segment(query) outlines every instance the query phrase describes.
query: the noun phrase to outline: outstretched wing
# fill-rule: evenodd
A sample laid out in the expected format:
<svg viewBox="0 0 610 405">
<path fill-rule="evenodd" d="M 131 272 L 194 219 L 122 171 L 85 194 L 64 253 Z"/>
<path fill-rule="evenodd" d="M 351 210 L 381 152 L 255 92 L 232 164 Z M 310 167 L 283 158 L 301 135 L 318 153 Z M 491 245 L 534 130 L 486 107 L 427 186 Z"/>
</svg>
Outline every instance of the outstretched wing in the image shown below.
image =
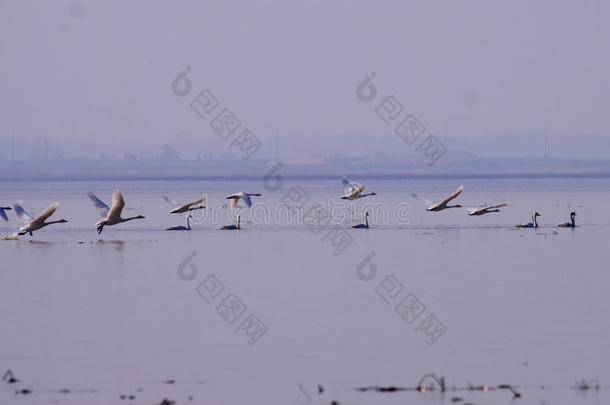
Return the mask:
<svg viewBox="0 0 610 405">
<path fill-rule="evenodd" d="M 485 210 L 489 210 L 504 207 L 508 205 L 508 202 L 504 202 L 499 204 L 490 206 L 483 208 Z"/>
<path fill-rule="evenodd" d="M 8 218 L 6 213 L 4 209 L 2 208 L 0 208 L 0 217 L 1 217 L 6 221 L 8 221 Z"/>
<path fill-rule="evenodd" d="M 243 200 L 245 204 L 249 207 L 253 206 L 252 205 L 252 203 L 250 198 L 251 197 L 246 194 L 245 193 L 242 197 Z"/>
<path fill-rule="evenodd" d="M 59 206 L 59 202 L 55 202 L 48 207 L 36 218 L 31 222 L 36 223 L 42 223 L 52 215 L 56 211 Z"/>
<path fill-rule="evenodd" d="M 226 198 L 230 200 L 230 208 L 232 209 L 236 207 L 239 200 L 242 196 L 241 193 L 237 193 L 227 196 Z"/>
<path fill-rule="evenodd" d="M 176 206 L 176 208 L 171 212 L 182 212 L 185 210 L 189 209 L 194 205 L 202 203 L 205 199 L 205 197 L 203 197 L 195 201 L 183 204 L 184 205 Z"/>
<path fill-rule="evenodd" d="M 412 197 L 425 203 L 427 205 L 425 206 L 430 206 L 434 204 L 434 202 L 430 200 L 424 198 L 414 193 L 411 193 L 411 195 Z"/>
<path fill-rule="evenodd" d="M 108 213 L 108 217 L 115 218 L 120 218 L 122 210 L 123 210 L 125 203 L 124 205 L 124 200 L 121 192 L 118 189 L 113 192 L 112 202 L 112 206 L 109 212 Z"/>
<path fill-rule="evenodd" d="M 440 203 L 442 205 L 447 204 L 451 201 L 459 196 L 462 192 L 464 187 L 462 185 L 452 194 Z"/>
<path fill-rule="evenodd" d="M 204 202 L 206 198 L 204 197 L 201 198 L 195 201 L 191 202 L 187 204 L 184 205 L 187 205 L 189 207 L 190 207 Z"/>
<path fill-rule="evenodd" d="M 173 206 L 171 207 L 178 207 L 178 204 L 171 200 L 168 196 L 164 195 L 163 194 L 163 199 L 167 202 Z"/>
<path fill-rule="evenodd" d="M 34 218 L 26 211 L 24 209 L 21 202 L 14 204 L 14 207 L 16 215 L 25 223 L 31 222 Z"/>
<path fill-rule="evenodd" d="M 364 190 L 364 186 L 356 182 L 352 181 L 348 181 L 347 179 L 343 179 L 344 189 L 344 196 L 346 197 L 350 197 Z"/>
<path fill-rule="evenodd" d="M 109 208 L 106 204 L 91 192 L 88 192 L 87 194 L 89 198 L 93 203 L 95 207 L 98 211 L 101 217 L 106 217 L 110 209 Z"/>
</svg>

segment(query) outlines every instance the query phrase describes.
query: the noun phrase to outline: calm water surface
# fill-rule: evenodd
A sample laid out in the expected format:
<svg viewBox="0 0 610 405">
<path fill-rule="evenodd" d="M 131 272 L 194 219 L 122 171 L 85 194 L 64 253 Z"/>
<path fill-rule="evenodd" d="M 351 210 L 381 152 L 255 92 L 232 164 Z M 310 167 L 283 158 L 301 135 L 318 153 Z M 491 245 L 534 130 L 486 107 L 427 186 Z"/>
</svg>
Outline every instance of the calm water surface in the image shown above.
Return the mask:
<svg viewBox="0 0 610 405">
<path fill-rule="evenodd" d="M 341 197 L 341 182 L 309 181 L 300 183 L 308 198 L 304 211 L 318 201 L 327 204 L 330 222 L 310 229 L 299 221 L 298 209 L 279 212 L 278 205 L 293 184 L 287 181 L 277 190 L 266 189 L 261 182 L 0 182 L 0 206 L 21 199 L 34 214 L 56 200 L 62 203 L 54 219 L 65 218 L 69 223 L 52 226 L 16 241 L 0 241 L 0 371 L 11 368 L 22 381 L 16 386 L 34 390 L 30 395 L 13 395 L 14 386 L 0 385 L 0 404 L 109 404 L 118 403 L 153 404 L 167 398 L 183 403 L 238 404 L 326 404 L 336 400 L 343 404 L 449 404 L 455 395 L 476 404 L 609 403 L 608 390 L 581 392 L 572 388 L 576 380 L 597 380 L 605 387 L 610 377 L 610 302 L 608 298 L 610 245 L 609 180 L 464 180 L 465 191 L 458 201 L 465 206 L 510 201 L 501 212 L 473 218 L 460 208 L 431 214 L 409 195 L 412 191 L 435 201 L 453 191 L 462 181 L 367 181 L 366 188 L 379 194 L 346 207 L 328 207 L 329 197 Z M 374 385 L 412 387 L 429 371 L 446 377 L 449 386 L 514 384 L 524 397 L 514 400 L 508 391 L 439 393 L 435 392 L 361 393 L 353 388 Z M 128 216 L 143 214 L 146 219 L 106 228 L 99 237 L 94 229 L 97 213 L 85 195 L 91 190 L 107 202 L 116 186 L 124 192 Z M 224 195 L 243 190 L 262 193 L 252 210 L 242 210 L 242 231 L 221 233 L 217 228 L 234 220 L 226 215 Z M 203 192 L 209 199 L 207 213 L 196 212 L 191 232 L 166 232 L 165 227 L 183 224 L 184 216 L 167 214 L 170 208 L 161 195 L 183 202 L 195 199 Z M 268 330 L 253 345 L 243 322 L 253 314 Z M 197 291 L 203 281 L 217 280 L 224 287 L 209 303 Z M 514 224 L 528 221 L 534 208 L 542 214 L 540 229 L 514 229 Z M 405 320 L 395 310 L 406 296 L 420 304 Z M 351 230 L 350 225 L 361 220 L 363 206 L 371 211 L 371 230 Z M 228 323 L 220 313 L 224 298 L 240 303 Z M 578 229 L 558 229 L 552 225 L 569 220 L 569 211 L 576 210 Z M 0 234 L 11 234 L 20 224 L 11 211 L 9 223 L 0 222 Z M 425 319 L 441 322 L 445 333 L 427 334 Z M 335 243 L 340 233 L 354 239 L 341 253 Z M 119 399 L 121 395 L 136 395 L 132 401 Z M 317 394 L 317 383 L 325 386 L 323 395 Z"/>
</svg>

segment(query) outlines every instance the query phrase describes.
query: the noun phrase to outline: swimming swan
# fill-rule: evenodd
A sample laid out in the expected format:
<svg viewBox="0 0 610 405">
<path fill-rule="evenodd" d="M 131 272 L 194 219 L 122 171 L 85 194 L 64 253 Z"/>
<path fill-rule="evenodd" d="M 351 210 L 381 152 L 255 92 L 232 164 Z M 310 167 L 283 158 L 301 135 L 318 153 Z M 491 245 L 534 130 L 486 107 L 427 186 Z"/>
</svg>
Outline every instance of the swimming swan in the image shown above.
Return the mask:
<svg viewBox="0 0 610 405">
<path fill-rule="evenodd" d="M 192 216 L 190 214 L 186 216 L 186 227 L 184 226 L 176 226 L 168 228 L 165 230 L 172 231 L 190 231 L 191 229 L 190 225 L 189 220 Z"/>
<path fill-rule="evenodd" d="M 571 222 L 561 223 L 556 226 L 561 227 L 565 227 L 574 228 L 575 226 L 575 220 L 576 212 L 574 211 L 573 210 L 570 214 Z"/>
<path fill-rule="evenodd" d="M 236 225 L 232 224 L 230 225 L 226 225 L 222 226 L 221 230 L 239 230 L 240 228 L 240 215 L 237 215 L 237 223 Z"/>
<path fill-rule="evenodd" d="M 368 210 L 365 214 L 365 223 L 363 224 L 356 224 L 352 225 L 352 228 L 357 229 L 367 229 L 369 228 L 368 217 L 369 215 Z"/>
<path fill-rule="evenodd" d="M 540 216 L 541 216 L 538 212 L 534 212 L 534 214 L 532 214 L 532 222 L 527 223 L 517 224 L 516 227 L 521 228 L 538 228 L 539 226 L 537 222 L 537 217 Z"/>
</svg>

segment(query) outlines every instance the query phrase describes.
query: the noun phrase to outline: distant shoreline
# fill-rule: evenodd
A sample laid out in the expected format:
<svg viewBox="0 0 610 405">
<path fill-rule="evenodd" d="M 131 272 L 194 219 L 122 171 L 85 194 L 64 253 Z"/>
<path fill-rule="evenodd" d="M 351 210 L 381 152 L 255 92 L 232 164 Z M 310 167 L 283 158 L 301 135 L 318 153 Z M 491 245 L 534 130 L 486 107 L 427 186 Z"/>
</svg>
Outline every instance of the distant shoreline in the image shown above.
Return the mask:
<svg viewBox="0 0 610 405">
<path fill-rule="evenodd" d="M 155 181 L 263 181 L 265 173 L 256 175 L 248 174 L 216 175 L 186 175 L 170 174 L 165 176 L 159 175 L 67 175 L 37 175 L 33 174 L 9 176 L 0 176 L 0 182 L 23 181 Z M 518 179 L 610 179 L 610 173 L 508 173 L 484 174 L 462 173 L 443 173 L 425 174 L 421 173 L 403 174 L 355 174 L 360 180 L 422 180 L 481 179 L 501 180 Z M 281 174 L 283 180 L 309 181 L 324 180 L 336 180 L 341 178 L 346 174 L 331 173 L 327 174 Z M 274 178 L 270 178 L 270 182 L 275 182 Z"/>
</svg>

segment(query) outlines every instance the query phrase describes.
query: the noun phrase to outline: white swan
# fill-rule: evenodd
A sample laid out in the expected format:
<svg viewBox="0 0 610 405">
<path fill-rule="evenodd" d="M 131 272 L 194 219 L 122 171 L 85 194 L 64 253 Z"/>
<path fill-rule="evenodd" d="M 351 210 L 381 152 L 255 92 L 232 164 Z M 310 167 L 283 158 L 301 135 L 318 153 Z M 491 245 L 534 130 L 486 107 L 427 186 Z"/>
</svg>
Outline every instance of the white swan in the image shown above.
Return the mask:
<svg viewBox="0 0 610 405">
<path fill-rule="evenodd" d="M 181 213 L 193 211 L 200 209 L 206 208 L 202 205 L 203 201 L 207 198 L 203 197 L 193 202 L 183 204 L 181 205 L 174 202 L 168 197 L 164 195 L 163 198 L 174 207 L 169 213 Z M 191 207 L 197 204 L 202 204 L 197 207 Z"/>
<path fill-rule="evenodd" d="M 240 228 L 240 215 L 237 215 L 237 224 L 235 225 L 233 224 L 229 225 L 225 225 L 220 228 L 223 230 L 239 230 Z"/>
<path fill-rule="evenodd" d="M 342 181 L 344 188 L 344 195 L 341 199 L 351 200 L 355 200 L 363 197 L 377 195 L 375 192 L 364 194 L 364 186 L 359 183 L 351 181 L 343 177 Z"/>
<path fill-rule="evenodd" d="M 192 218 L 192 214 L 191 216 L 190 214 L 186 216 L 186 227 L 184 226 L 176 226 L 168 228 L 165 230 L 172 231 L 190 231 L 191 229 L 189 221 L 190 218 Z"/>
<path fill-rule="evenodd" d="M 8 217 L 5 211 L 11 210 L 13 208 L 9 207 L 0 207 L 0 217 L 1 217 L 6 221 L 8 221 Z"/>
<path fill-rule="evenodd" d="M 369 213 L 367 212 L 369 211 L 365 212 L 365 223 L 363 224 L 356 224 L 352 225 L 352 228 L 357 229 L 368 229 L 369 227 L 368 219 Z"/>
<path fill-rule="evenodd" d="M 508 205 L 508 202 L 504 202 L 499 204 L 483 207 L 481 207 L 465 208 L 469 211 L 468 215 L 473 216 L 478 216 L 494 212 L 500 212 L 499 208 L 504 207 Z"/>
<path fill-rule="evenodd" d="M 571 222 L 561 223 L 556 226 L 560 227 L 565 227 L 574 228 L 575 226 L 575 220 L 576 212 L 574 211 L 573 210 L 570 214 L 570 216 Z"/>
<path fill-rule="evenodd" d="M 452 208 L 462 208 L 462 206 L 458 204 L 456 205 L 448 205 L 448 203 L 455 199 L 463 192 L 464 186 L 462 185 L 453 193 L 442 201 L 435 203 L 433 201 L 425 199 L 420 197 L 416 194 L 412 193 L 411 194 L 415 199 L 422 200 L 429 206 L 425 209 L 428 211 L 435 212 L 441 211 L 445 209 Z"/>
<path fill-rule="evenodd" d="M 118 189 L 113 192 L 112 201 L 112 207 L 110 208 L 102 201 L 89 191 L 88 196 L 98 210 L 100 214 L 104 219 L 96 223 L 98 235 L 100 234 L 105 226 L 109 226 L 137 219 L 144 219 L 145 217 L 141 215 L 122 219 L 121 214 L 125 204 L 122 194 Z"/>
<path fill-rule="evenodd" d="M 16 203 L 14 207 L 17 215 L 20 218 L 26 223 L 19 230 L 18 235 L 23 235 L 28 234 L 33 237 L 32 232 L 52 224 L 59 223 L 65 223 L 69 221 L 62 219 L 54 221 L 45 222 L 57 209 L 60 203 L 56 202 L 45 209 L 38 217 L 34 218 L 24 210 L 20 203 Z"/>
<path fill-rule="evenodd" d="M 253 206 L 250 197 L 253 196 L 262 196 L 262 194 L 256 193 L 250 193 L 240 192 L 228 196 L 225 198 L 230 200 L 230 208 L 235 208 L 240 199 L 244 201 L 244 203 L 249 207 Z"/>
<path fill-rule="evenodd" d="M 537 217 L 542 215 L 536 211 L 533 215 L 532 213 L 532 222 L 527 223 L 517 224 L 516 227 L 521 228 L 538 228 L 539 226 L 537 222 Z"/>
</svg>

